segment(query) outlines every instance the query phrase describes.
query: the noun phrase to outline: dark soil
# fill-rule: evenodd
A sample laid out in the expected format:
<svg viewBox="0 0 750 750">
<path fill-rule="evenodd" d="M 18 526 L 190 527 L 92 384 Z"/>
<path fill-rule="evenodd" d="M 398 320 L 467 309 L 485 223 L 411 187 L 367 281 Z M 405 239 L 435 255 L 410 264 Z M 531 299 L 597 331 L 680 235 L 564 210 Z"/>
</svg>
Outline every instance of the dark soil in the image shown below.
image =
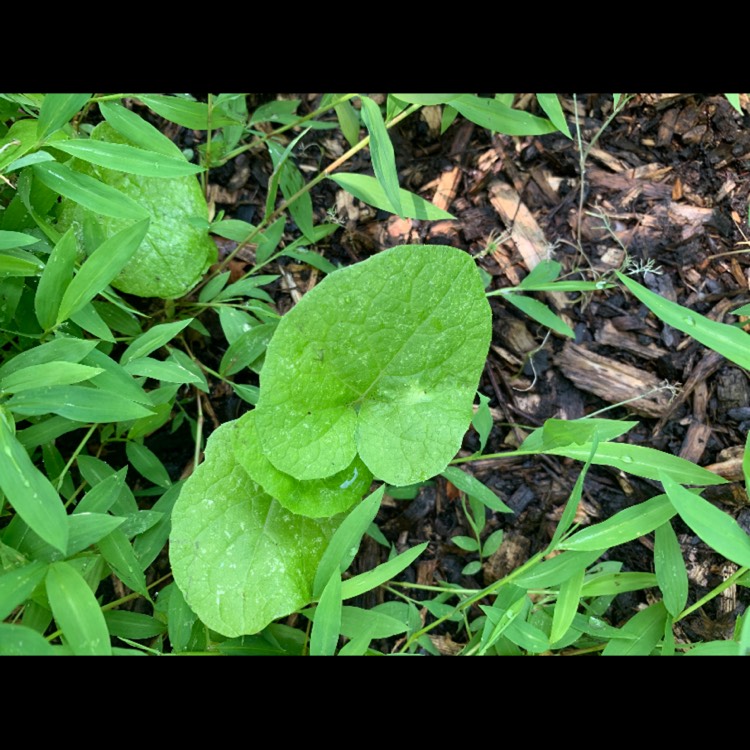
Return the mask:
<svg viewBox="0 0 750 750">
<path fill-rule="evenodd" d="M 315 249 L 337 266 L 358 262 L 385 248 L 404 243 L 449 244 L 468 251 L 492 278 L 492 289 L 517 285 L 539 258 L 554 257 L 572 278 L 591 279 L 622 264 L 624 250 L 643 265 L 651 261 L 662 273 L 645 275 L 645 283 L 656 292 L 717 320 L 749 300 L 750 263 L 745 235 L 749 197 L 750 117 L 738 114 L 722 95 L 637 95 L 600 135 L 587 161 L 581 214 L 579 155 L 575 142 L 560 134 L 523 138 L 495 135 L 460 118 L 440 137 L 434 121 L 418 115 L 404 121 L 392 133 L 402 186 L 450 210 L 456 221 L 426 222 L 400 219 L 362 205 L 326 180 L 312 192 L 316 223 L 334 208 L 343 227 Z M 495 423 L 485 453 L 513 450 L 528 431 L 550 417 L 576 419 L 649 390 L 654 382 L 683 385 L 673 402 L 663 392 L 611 410 L 602 416 L 629 416 L 640 422 L 624 439 L 682 456 L 724 474 L 731 482 L 703 494 L 750 532 L 750 510 L 736 459 L 750 424 L 750 386 L 746 373 L 658 320 L 630 295 L 610 289 L 577 300 L 575 295 L 538 297 L 557 309 L 577 333 L 575 344 L 546 330 L 496 297 L 492 299 L 495 335 L 479 389 L 489 397 Z M 471 470 L 515 512 L 488 516 L 485 534 L 502 527 L 505 542 L 474 577 L 461 576 L 462 567 L 477 557 L 450 542 L 456 534 L 470 535 L 457 490 L 440 477 L 409 500 L 387 498 L 377 519 L 385 537 L 401 549 L 429 540 L 428 550 L 405 578 L 427 584 L 447 581 L 478 589 L 505 574 L 547 545 L 582 464 L 553 455 L 528 458 L 489 459 L 472 463 Z M 252 222 L 262 215 L 271 164 L 266 152 L 252 151 L 210 174 L 210 195 L 217 211 Z M 604 467 L 591 467 L 577 521 L 592 524 L 661 492 L 660 485 Z M 748 590 L 732 587 L 680 624 L 689 641 L 731 637 L 733 622 L 750 601 Z M 675 519 L 690 570 L 690 599 L 693 603 L 737 569 L 708 548 Z M 287 258 L 267 272 L 283 274 L 268 290 L 281 313 L 322 278 L 320 272 Z M 309 132 L 298 164 L 312 177 L 348 148 L 337 130 Z M 592 142 L 612 110 L 612 95 L 580 95 L 576 102 L 584 145 Z M 624 562 L 624 570 L 653 572 L 652 535 L 611 550 L 607 557 Z M 217 385 L 207 400 L 207 430 L 242 413 L 248 406 Z M 628 620 L 651 593 L 618 595 L 606 617 L 616 625 Z M 352 570 L 363 571 L 385 560 L 388 550 L 367 537 Z M 446 652 L 465 637 L 454 624 L 436 629 Z M 223 338 L 218 334 L 201 354 L 210 367 L 221 358 Z M 366 149 L 346 165 L 346 171 L 373 174 Z M 183 456 L 171 449 L 175 474 L 183 473 L 193 456 L 189 439 Z M 252 249 L 231 263 L 234 273 L 241 274 L 253 259 Z M 317 107 L 319 95 L 299 95 L 301 114 Z M 594 357 L 610 375 L 597 382 L 587 365 Z M 564 109 L 574 132 L 574 97 L 562 95 Z M 473 429 L 466 436 L 463 455 L 470 455 L 479 445 Z M 383 601 L 383 591 L 375 591 L 359 602 L 364 607 Z M 196 146 L 202 134 L 182 132 L 173 135 Z M 541 115 L 533 97 L 521 97 L 520 106 Z M 150 445 L 162 453 L 175 440 L 171 436 Z M 290 221 L 283 241 L 292 242 L 300 233 Z M 231 252 L 233 243 L 221 242 L 221 252 Z M 208 315 L 203 321 L 210 331 L 216 324 Z"/>
</svg>

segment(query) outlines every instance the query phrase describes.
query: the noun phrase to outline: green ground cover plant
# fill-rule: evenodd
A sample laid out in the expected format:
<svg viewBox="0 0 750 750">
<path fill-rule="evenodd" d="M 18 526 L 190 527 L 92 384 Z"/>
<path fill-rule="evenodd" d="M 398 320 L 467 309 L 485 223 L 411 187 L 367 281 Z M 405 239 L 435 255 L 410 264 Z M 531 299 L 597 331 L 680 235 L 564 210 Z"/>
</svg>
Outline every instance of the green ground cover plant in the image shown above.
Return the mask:
<svg viewBox="0 0 750 750">
<path fill-rule="evenodd" d="M 459 116 L 507 136 L 571 133 L 556 95 L 537 94 L 539 116 L 513 107 L 514 95 L 389 95 L 382 106 L 365 94 L 325 95 L 315 111 L 299 117 L 297 100 L 276 100 L 250 110 L 245 95 L 210 95 L 205 102 L 165 95 L 4 94 L 0 101 L 0 654 L 378 654 L 377 641 L 398 637 L 398 654 L 437 653 L 429 634 L 445 621 L 459 624 L 466 633 L 465 655 L 595 652 L 609 654 L 747 653 L 750 643 L 748 615 L 738 618 L 733 640 L 677 645 L 672 627 L 706 600 L 687 606 L 687 573 L 672 522 L 677 516 L 718 553 L 741 568 L 707 598 L 733 583 L 750 584 L 750 539 L 733 519 L 702 498 L 699 490 L 724 479 L 675 455 L 620 441 L 637 423 L 593 416 L 573 421 L 550 419 L 512 452 L 483 454 L 492 423 L 486 397 L 476 393 L 493 332 L 489 297 L 499 297 L 560 336 L 574 337 L 569 325 L 534 295 L 540 292 L 605 293 L 619 284 L 666 322 L 748 370 L 748 334 L 735 325 L 717 323 L 654 294 L 622 270 L 605 278 L 567 280 L 553 258 L 539 263 L 517 287 L 491 291 L 475 260 L 462 249 L 441 245 L 400 245 L 341 269 L 313 249 L 339 226 L 333 221 L 315 222 L 310 190 L 327 178 L 365 203 L 393 214 L 428 221 L 453 217 L 400 185 L 389 129 L 426 106 L 440 106 L 443 132 Z M 487 515 L 511 510 L 467 469 L 478 458 L 546 454 L 576 459 L 583 465 L 548 547 L 498 581 L 479 589 L 420 585 L 394 580 L 427 550 L 426 542 L 398 553 L 374 523 L 385 492 L 405 497 L 441 475 L 457 488 L 472 536 L 455 537 L 455 544 L 480 556 L 463 570 L 471 576 L 503 542 L 502 532 L 486 533 Z M 205 198 L 207 172 L 252 149 L 265 149 L 273 166 L 263 212 L 256 224 L 213 214 Z M 585 529 L 573 522 L 590 465 L 605 465 L 662 483 L 664 492 Z M 264 271 L 283 255 L 310 264 L 325 278 L 281 317 L 264 287 L 278 277 Z M 351 148 L 309 180 L 294 159 L 310 129 L 340 129 Z M 249 406 L 247 413 L 204 436 L 203 397 L 210 379 L 224 384 Z M 176 480 L 146 439 L 187 429 L 194 444 L 195 470 L 186 480 Z M 654 532 L 654 573 L 624 572 L 609 549 Z M 605 617 L 615 595 L 649 588 L 658 599 L 618 628 Z M 215 315 L 227 344 L 217 372 L 202 362 L 196 342 L 209 337 L 206 316 Z M 348 572 L 366 533 L 390 549 L 387 562 L 356 576 Z M 155 116 L 207 135 L 193 153 L 185 153 L 149 121 Z M 244 277 L 230 282 L 229 262 L 251 243 L 256 260 Z M 350 601 L 383 585 L 391 600 L 366 610 Z M 354 154 L 368 148 L 373 176 L 344 171 Z M 471 424 L 482 446 L 475 456 L 455 458 Z M 171 570 L 149 583 L 145 572 L 167 548 Z M 235 240 L 237 247 L 219 262 L 211 235 Z M 122 608 L 136 597 L 148 601 L 150 615 Z M 298 236 L 283 244 L 286 218 L 293 220 Z M 291 614 L 305 624 L 294 627 L 279 621 Z M 747 447 L 743 465 L 747 482 L 750 460 Z M 112 580 L 118 593 L 103 597 Z"/>
</svg>

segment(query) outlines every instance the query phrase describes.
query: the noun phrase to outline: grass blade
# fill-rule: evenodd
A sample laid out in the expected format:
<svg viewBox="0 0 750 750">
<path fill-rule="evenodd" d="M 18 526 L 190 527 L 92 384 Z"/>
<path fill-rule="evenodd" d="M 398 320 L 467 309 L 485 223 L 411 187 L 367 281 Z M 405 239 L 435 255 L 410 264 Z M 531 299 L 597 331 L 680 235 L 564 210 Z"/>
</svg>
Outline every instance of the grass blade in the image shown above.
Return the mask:
<svg viewBox="0 0 750 750">
<path fill-rule="evenodd" d="M 659 602 L 634 615 L 621 629 L 621 633 L 636 637 L 634 638 L 613 638 L 602 651 L 602 656 L 625 656 L 650 655 L 663 636 L 667 613 L 663 603 Z"/>
<path fill-rule="evenodd" d="M 94 595 L 89 586 L 75 567 L 66 562 L 60 561 L 50 565 L 47 575 L 46 584 L 48 599 L 55 619 L 73 653 L 77 655 L 111 655 L 109 635 L 104 616 Z"/>
<path fill-rule="evenodd" d="M 377 181 L 382 187 L 388 200 L 390 211 L 403 217 L 403 212 L 399 189 L 394 150 L 379 107 L 373 100 L 366 96 L 361 96 L 361 102 L 362 106 L 361 111 L 362 118 L 370 136 L 370 147 L 371 159 Z"/>
<path fill-rule="evenodd" d="M 574 574 L 560 585 L 560 589 L 554 611 L 552 625 L 549 637 L 550 644 L 554 645 L 558 641 L 565 635 L 570 627 L 577 612 L 581 594 L 581 590 L 584 578 L 585 569 L 581 568 Z"/>
<path fill-rule="evenodd" d="M 649 533 L 672 518 L 676 512 L 666 495 L 658 495 L 635 506 L 622 510 L 607 520 L 584 529 L 558 544 L 558 548 L 579 551 L 592 551 L 610 548 L 627 542 Z"/>
<path fill-rule="evenodd" d="M 173 142 L 156 128 L 134 112 L 116 102 L 99 102 L 99 110 L 110 125 L 122 135 L 135 145 L 148 151 L 157 152 L 169 157 L 177 159 L 184 159 L 182 152 Z"/>
<path fill-rule="evenodd" d="M 750 538 L 733 518 L 720 510 L 703 498 L 690 492 L 668 476 L 664 475 L 659 479 L 663 484 L 669 500 L 686 524 L 705 542 L 717 552 L 726 558 L 744 567 L 750 566 Z"/>
<path fill-rule="evenodd" d="M 119 273 L 138 249 L 149 228 L 149 219 L 144 219 L 122 230 L 102 243 L 83 264 L 63 295 L 57 315 L 56 325 L 66 320 L 105 288 Z"/>
<path fill-rule="evenodd" d="M 43 141 L 51 134 L 65 125 L 77 114 L 90 98 L 91 94 L 47 94 L 42 102 L 37 123 L 37 136 L 39 141 Z"/>
<path fill-rule="evenodd" d="M 156 152 L 149 151 L 125 144 L 111 143 L 93 139 L 81 140 L 55 141 L 55 148 L 75 157 L 99 166 L 128 173 L 151 177 L 170 178 L 196 174 L 204 171 L 204 168 L 190 163 L 183 159 L 172 158 Z"/>
<path fill-rule="evenodd" d="M 539 104 L 549 119 L 561 133 L 572 139 L 567 121 L 566 120 L 557 94 L 536 94 Z"/>
<path fill-rule="evenodd" d="M 110 217 L 137 220 L 148 217 L 148 211 L 125 194 L 93 177 L 76 171 L 63 164 L 56 162 L 47 162 L 33 165 L 34 176 L 44 185 L 54 191 L 97 213 Z"/>
<path fill-rule="evenodd" d="M 40 537 L 49 544 L 65 554 L 68 542 L 68 531 L 67 516 L 62 501 L 47 477 L 36 468 L 25 450 L 14 435 L 13 422 L 0 410 L 0 489 L 23 521 Z"/>
<path fill-rule="evenodd" d="M 310 640 L 310 655 L 315 656 L 331 656 L 335 654 L 341 627 L 342 608 L 341 581 L 341 573 L 336 570 L 332 574 L 322 593 L 319 603 L 316 609 Z"/>
<path fill-rule="evenodd" d="M 0 620 L 7 618 L 14 609 L 30 597 L 36 586 L 44 580 L 47 570 L 47 565 L 41 561 L 37 560 L 8 571 L 0 575 Z"/>
<path fill-rule="evenodd" d="M 54 326 L 62 298 L 73 277 L 77 252 L 77 244 L 72 227 L 62 237 L 50 254 L 40 278 L 34 300 L 35 311 L 38 321 L 45 331 L 49 330 Z"/>
<path fill-rule="evenodd" d="M 664 322 L 691 336 L 701 343 L 746 369 L 750 369 L 750 336 L 740 329 L 730 325 L 714 321 L 652 292 L 632 279 L 618 272 L 617 276 L 630 292 Z"/>
<path fill-rule="evenodd" d="M 227 125 L 237 125 L 238 121 L 229 117 L 215 110 L 210 110 L 207 103 L 191 101 L 172 96 L 158 95 L 139 95 L 138 98 L 152 110 L 166 119 L 193 130 L 205 130 L 218 128 Z"/>
<path fill-rule="evenodd" d="M 428 541 L 412 548 L 372 570 L 349 579 L 342 584 L 342 599 L 349 599 L 371 590 L 393 578 L 409 566 L 428 546 Z"/>
<path fill-rule="evenodd" d="M 542 325 L 560 334 L 572 338 L 576 338 L 573 330 L 546 305 L 533 298 L 525 296 L 513 294 L 505 294 L 504 298 L 527 315 Z"/>
<path fill-rule="evenodd" d="M 662 592 L 664 603 L 668 611 L 673 617 L 677 617 L 686 605 L 688 594 L 688 579 L 685 564 L 678 539 L 670 522 L 667 522 L 655 529 L 654 564 L 657 581 Z"/>
</svg>

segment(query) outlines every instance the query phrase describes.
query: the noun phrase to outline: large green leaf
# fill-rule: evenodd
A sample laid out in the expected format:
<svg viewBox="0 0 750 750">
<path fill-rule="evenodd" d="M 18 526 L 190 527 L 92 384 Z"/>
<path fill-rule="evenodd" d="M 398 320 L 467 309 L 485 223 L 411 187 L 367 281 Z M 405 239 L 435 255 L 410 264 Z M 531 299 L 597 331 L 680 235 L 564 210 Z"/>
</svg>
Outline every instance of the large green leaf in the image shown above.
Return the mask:
<svg viewBox="0 0 750 750">
<path fill-rule="evenodd" d="M 346 511 L 366 493 L 372 481 L 372 474 L 357 456 L 351 465 L 334 475 L 321 479 L 299 480 L 276 469 L 264 454 L 255 425 L 255 412 L 250 412 L 234 422 L 232 430 L 235 457 L 251 478 L 285 507 L 295 513 L 315 518 L 332 515 Z"/>
<path fill-rule="evenodd" d="M 144 209 L 152 217 L 148 231 L 138 250 L 112 282 L 112 286 L 122 291 L 140 296 L 175 297 L 184 294 L 198 282 L 207 268 L 216 258 L 216 247 L 205 229 L 201 229 L 190 222 L 195 218 L 208 221 L 208 208 L 199 183 L 193 174 L 170 179 L 138 176 L 74 159 L 70 166 L 77 172 L 92 177 L 122 193 Z M 58 224 L 62 230 L 72 226 L 83 246 L 85 222 L 94 222 L 105 238 L 111 237 L 132 222 L 121 218 L 102 216 L 67 198 L 63 200 Z M 106 122 L 98 124 L 92 132 L 91 141 L 115 145 L 128 143 L 125 138 Z"/>
<path fill-rule="evenodd" d="M 261 391 L 256 414 L 256 426 L 265 453 L 276 468 L 300 480 L 328 477 L 350 466 L 357 452 L 376 477 L 396 486 L 419 482 L 441 472 L 458 450 L 471 420 L 473 399 L 491 338 L 491 314 L 478 271 L 470 255 L 451 247 L 406 245 L 385 251 L 364 262 L 331 274 L 312 290 L 281 321 L 267 351 L 261 378 Z"/>
<path fill-rule="evenodd" d="M 340 518 L 315 520 L 293 514 L 267 495 L 250 479 L 233 456 L 230 422 L 223 425 L 210 436 L 205 461 L 187 481 L 173 510 L 170 556 L 175 579 L 190 607 L 207 626 L 228 637 L 258 632 L 275 619 L 289 614 L 311 601 L 313 580 L 318 563 Z"/>
</svg>

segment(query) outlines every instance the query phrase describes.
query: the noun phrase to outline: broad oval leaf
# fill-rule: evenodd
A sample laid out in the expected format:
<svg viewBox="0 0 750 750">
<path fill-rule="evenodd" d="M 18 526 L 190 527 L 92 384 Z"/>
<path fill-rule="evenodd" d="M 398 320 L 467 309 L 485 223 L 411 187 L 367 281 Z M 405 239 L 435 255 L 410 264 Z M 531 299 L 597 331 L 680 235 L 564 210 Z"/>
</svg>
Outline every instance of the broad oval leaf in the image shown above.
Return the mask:
<svg viewBox="0 0 750 750">
<path fill-rule="evenodd" d="M 111 282 L 113 287 L 130 294 L 171 298 L 183 295 L 196 284 L 217 255 L 216 247 L 206 230 L 192 224 L 191 220 L 197 218 L 208 223 L 208 208 L 199 183 L 195 176 L 190 174 L 171 179 L 124 174 L 108 162 L 105 167 L 74 160 L 70 165 L 74 170 L 98 180 L 125 195 L 144 209 L 151 218 L 150 226 L 137 252 Z M 63 199 L 58 225 L 63 229 L 73 227 L 82 245 L 84 236 L 83 227 L 87 221 L 95 222 L 104 237 L 110 238 L 133 221 L 100 215 L 68 199 Z M 99 124 L 92 132 L 91 141 L 105 145 L 126 145 L 126 139 L 105 122 Z"/>
<path fill-rule="evenodd" d="M 251 478 L 285 507 L 295 513 L 314 518 L 333 515 L 346 511 L 366 493 L 372 481 L 372 474 L 358 457 L 343 471 L 323 479 L 299 480 L 276 469 L 264 454 L 257 434 L 254 412 L 250 412 L 233 423 L 232 433 L 235 456 Z"/>
<path fill-rule="evenodd" d="M 311 601 L 313 580 L 318 563 L 341 518 L 315 520 L 292 514 L 261 490 L 234 458 L 230 427 L 228 422 L 215 431 L 208 441 L 205 461 L 186 482 L 172 512 L 172 531 L 170 541 L 170 557 L 175 580 L 190 607 L 207 626 L 228 637 L 258 632 L 276 618 L 288 615 Z"/>
<path fill-rule="evenodd" d="M 392 207 L 381 184 L 373 176 L 351 173 L 338 173 L 328 177 L 333 181 L 356 198 L 368 204 L 385 211 L 392 212 Z M 424 220 L 431 220 L 456 219 L 453 215 L 415 194 L 400 187 L 399 192 L 403 217 Z"/>
<path fill-rule="evenodd" d="M 375 477 L 397 486 L 419 482 L 443 471 L 458 450 L 471 421 L 473 399 L 488 350 L 491 333 L 491 313 L 476 266 L 469 254 L 451 247 L 406 245 L 385 251 L 364 262 L 329 275 L 297 304 L 281 321 L 268 348 L 261 376 L 261 393 L 256 413 L 256 426 L 265 453 L 276 468 L 300 480 L 328 477 L 346 468 L 358 453 Z"/>
</svg>

